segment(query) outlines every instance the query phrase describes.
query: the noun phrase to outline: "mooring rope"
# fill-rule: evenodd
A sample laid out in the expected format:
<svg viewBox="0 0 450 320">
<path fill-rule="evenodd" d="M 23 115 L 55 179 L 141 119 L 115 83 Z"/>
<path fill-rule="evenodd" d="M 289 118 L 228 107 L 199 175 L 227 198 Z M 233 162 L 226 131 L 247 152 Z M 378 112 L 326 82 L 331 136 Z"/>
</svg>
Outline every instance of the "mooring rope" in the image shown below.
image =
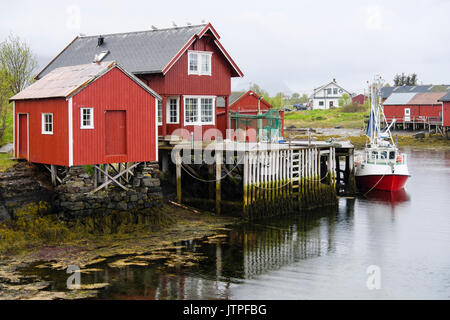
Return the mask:
<svg viewBox="0 0 450 320">
<path fill-rule="evenodd" d="M 370 190 L 363 194 L 363 195 L 365 198 L 367 194 L 373 190 L 384 177 L 386 174 L 383 174 L 382 176 L 377 182 Z"/>
</svg>

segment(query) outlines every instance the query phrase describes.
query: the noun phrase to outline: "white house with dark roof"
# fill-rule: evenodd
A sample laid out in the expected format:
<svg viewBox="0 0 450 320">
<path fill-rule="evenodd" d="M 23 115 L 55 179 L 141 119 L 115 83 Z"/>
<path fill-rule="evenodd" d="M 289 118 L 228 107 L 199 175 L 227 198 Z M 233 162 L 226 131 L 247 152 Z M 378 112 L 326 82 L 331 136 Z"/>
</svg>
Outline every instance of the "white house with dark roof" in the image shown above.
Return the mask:
<svg viewBox="0 0 450 320">
<path fill-rule="evenodd" d="M 337 107 L 339 106 L 339 100 L 345 93 L 352 97 L 351 93 L 339 85 L 334 78 L 333 81 L 314 89 L 313 94 L 309 98 L 309 107 L 312 109 L 327 109 Z"/>
</svg>

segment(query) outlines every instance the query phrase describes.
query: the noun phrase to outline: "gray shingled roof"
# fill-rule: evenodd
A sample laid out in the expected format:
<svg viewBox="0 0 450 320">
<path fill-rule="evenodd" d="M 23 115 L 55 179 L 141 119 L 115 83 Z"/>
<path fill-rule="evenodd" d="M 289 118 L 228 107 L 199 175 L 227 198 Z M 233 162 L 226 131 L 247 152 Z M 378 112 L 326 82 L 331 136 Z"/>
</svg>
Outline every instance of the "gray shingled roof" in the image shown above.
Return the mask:
<svg viewBox="0 0 450 320">
<path fill-rule="evenodd" d="M 448 93 L 439 99 L 438 101 L 443 101 L 445 102 L 450 101 L 450 92 Z"/>
<path fill-rule="evenodd" d="M 200 33 L 206 25 L 196 25 L 183 27 L 135 32 L 101 35 L 104 39 L 102 45 L 98 46 L 98 41 L 99 35 L 78 37 L 38 74 L 37 78 L 41 78 L 56 68 L 91 63 L 94 59 L 95 55 L 103 51 L 110 50 L 104 59 L 116 61 L 127 70 L 135 74 L 150 73 L 157 73 L 161 71 L 190 39 L 194 35 Z"/>
<path fill-rule="evenodd" d="M 241 92 L 231 92 L 230 96 L 229 97 L 229 105 L 232 105 L 234 103 L 246 93 L 247 92 L 241 91 L 243 92 L 239 91 Z"/>
</svg>

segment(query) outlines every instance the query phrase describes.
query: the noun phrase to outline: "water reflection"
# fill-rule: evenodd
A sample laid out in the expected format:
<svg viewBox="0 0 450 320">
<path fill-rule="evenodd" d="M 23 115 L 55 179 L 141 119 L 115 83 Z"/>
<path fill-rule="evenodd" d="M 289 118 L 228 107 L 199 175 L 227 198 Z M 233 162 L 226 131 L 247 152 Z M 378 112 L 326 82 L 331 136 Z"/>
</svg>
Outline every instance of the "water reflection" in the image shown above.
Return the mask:
<svg viewBox="0 0 450 320">
<path fill-rule="evenodd" d="M 371 201 L 377 202 L 384 203 L 392 207 L 394 207 L 402 203 L 410 201 L 410 197 L 404 188 L 400 190 L 394 191 L 388 192 L 390 191 L 374 190 L 373 190 L 361 196 Z"/>
<path fill-rule="evenodd" d="M 107 282 L 111 285 L 100 294 L 99 298 L 118 299 L 285 299 L 334 298 L 338 299 L 355 298 L 381 299 L 410 298 L 450 298 L 450 216 L 447 209 L 450 204 L 449 192 L 450 158 L 448 152 L 409 152 L 409 164 L 413 175 L 407 185 L 407 191 L 390 192 L 372 192 L 363 197 L 340 199 L 338 207 L 316 210 L 295 216 L 281 217 L 235 226 L 226 232 L 227 237 L 213 243 L 207 239 L 179 243 L 178 254 L 191 253 L 201 254 L 204 258 L 197 266 L 168 268 L 163 261 L 156 261 L 147 266 L 128 266 L 120 269 L 108 267 L 108 261 L 98 265 L 103 271 L 81 276 L 83 283 Z M 383 277 L 381 290 L 367 290 L 367 267 L 374 264 L 380 266 Z M 47 271 L 50 279 L 57 282 L 53 288 L 64 286 L 67 275 L 63 272 L 59 276 L 53 271 Z"/>
</svg>

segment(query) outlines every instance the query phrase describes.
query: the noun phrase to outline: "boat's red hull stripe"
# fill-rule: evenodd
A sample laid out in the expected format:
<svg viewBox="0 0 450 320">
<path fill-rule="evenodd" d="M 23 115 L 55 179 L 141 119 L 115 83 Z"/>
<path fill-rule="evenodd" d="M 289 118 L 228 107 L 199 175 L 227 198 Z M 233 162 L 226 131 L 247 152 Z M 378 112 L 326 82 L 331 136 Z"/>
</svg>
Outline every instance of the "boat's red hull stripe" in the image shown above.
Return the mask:
<svg viewBox="0 0 450 320">
<path fill-rule="evenodd" d="M 409 176 L 407 175 L 369 175 L 365 176 L 356 176 L 356 180 L 358 188 L 369 189 L 383 190 L 388 191 L 392 191 L 399 190 L 403 188 Z"/>
</svg>

